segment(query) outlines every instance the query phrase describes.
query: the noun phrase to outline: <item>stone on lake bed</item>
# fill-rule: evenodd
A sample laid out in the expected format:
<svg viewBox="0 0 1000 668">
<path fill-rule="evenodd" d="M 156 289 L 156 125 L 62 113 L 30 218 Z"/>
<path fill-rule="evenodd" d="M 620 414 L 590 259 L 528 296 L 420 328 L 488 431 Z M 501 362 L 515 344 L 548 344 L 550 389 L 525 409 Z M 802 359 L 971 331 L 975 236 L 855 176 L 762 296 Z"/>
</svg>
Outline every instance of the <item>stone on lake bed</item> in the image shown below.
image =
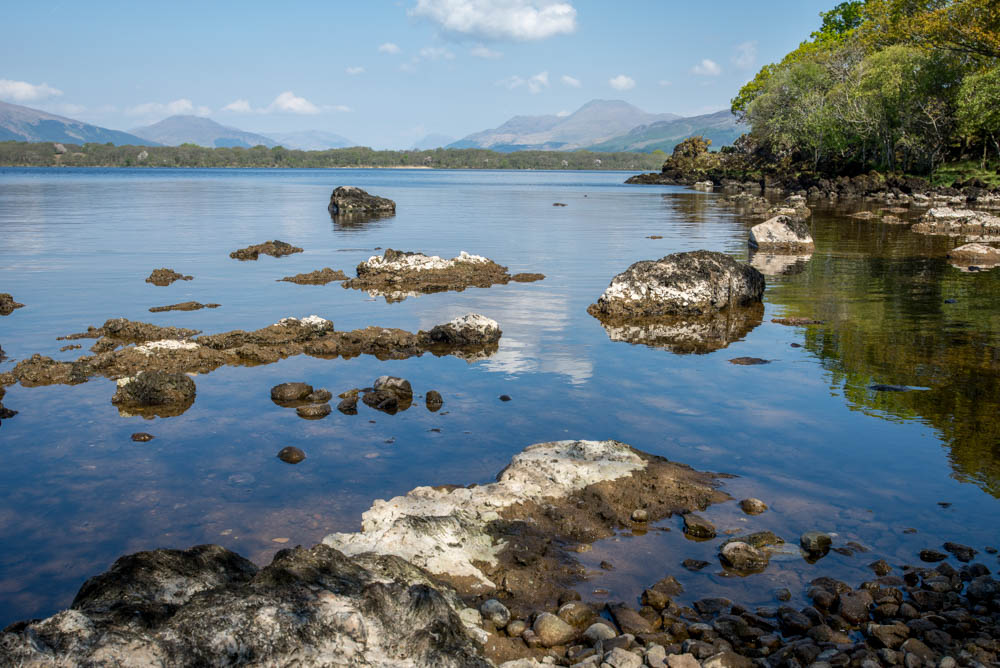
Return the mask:
<svg viewBox="0 0 1000 668">
<path fill-rule="evenodd" d="M 175 304 L 155 307 L 151 307 L 147 310 L 151 312 L 186 311 L 192 311 L 207 308 L 211 309 L 218 308 L 221 304 L 213 303 L 202 304 L 202 303 L 196 301 L 188 301 Z"/>
<path fill-rule="evenodd" d="M 920 550 L 919 556 L 922 561 L 932 563 L 947 560 L 947 554 L 931 549 Z"/>
<path fill-rule="evenodd" d="M 286 446 L 278 452 L 277 457 L 284 462 L 290 464 L 296 464 L 304 460 L 306 457 L 305 453 L 299 448 L 292 446 Z"/>
<path fill-rule="evenodd" d="M 716 527 L 709 521 L 703 517 L 694 513 L 688 513 L 683 515 L 684 526 L 683 531 L 686 535 L 699 539 L 709 539 L 716 536 Z"/>
<path fill-rule="evenodd" d="M 768 510 L 768 507 L 762 500 L 752 497 L 741 500 L 739 504 L 743 512 L 749 515 L 758 515 Z"/>
<path fill-rule="evenodd" d="M 135 442 L 148 442 L 156 438 L 151 434 L 143 432 L 136 432 L 131 435 L 131 440 Z"/>
<path fill-rule="evenodd" d="M 832 546 L 832 540 L 831 536 L 825 533 L 817 531 L 810 531 L 802 534 L 800 538 L 800 545 L 805 552 L 813 556 L 821 556 L 826 554 Z"/>
<path fill-rule="evenodd" d="M 686 569 L 692 571 L 698 571 L 710 565 L 710 562 L 702 560 L 691 559 L 686 559 L 682 562 L 682 566 Z"/>
<path fill-rule="evenodd" d="M 771 322 L 782 325 L 791 326 L 797 326 L 820 325 L 825 323 L 823 321 L 805 317 L 781 317 L 779 318 L 772 318 Z"/>
<path fill-rule="evenodd" d="M 279 402 L 292 402 L 305 400 L 315 390 L 312 386 L 303 382 L 285 382 L 271 388 L 270 395 L 272 401 Z"/>
<path fill-rule="evenodd" d="M 296 412 L 299 417 L 312 420 L 321 419 L 329 415 L 332 411 L 332 410 L 328 403 L 321 403 L 319 404 L 309 404 L 297 407 Z"/>
<path fill-rule="evenodd" d="M 739 357 L 728 360 L 731 364 L 743 366 L 760 365 L 768 364 L 772 361 L 767 359 L 752 357 Z"/>
<path fill-rule="evenodd" d="M 720 557 L 724 565 L 743 573 L 749 573 L 762 571 L 768 566 L 769 558 L 766 552 L 746 543 L 734 540 L 723 545 L 720 551 Z"/>
</svg>

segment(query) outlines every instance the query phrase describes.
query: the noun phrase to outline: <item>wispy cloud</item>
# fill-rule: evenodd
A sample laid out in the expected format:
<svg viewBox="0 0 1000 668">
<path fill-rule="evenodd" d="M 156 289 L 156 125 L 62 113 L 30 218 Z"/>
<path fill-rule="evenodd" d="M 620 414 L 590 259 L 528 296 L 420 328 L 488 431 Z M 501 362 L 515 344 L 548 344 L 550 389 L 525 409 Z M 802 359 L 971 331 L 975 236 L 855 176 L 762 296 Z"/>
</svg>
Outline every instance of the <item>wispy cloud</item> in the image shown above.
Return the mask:
<svg viewBox="0 0 1000 668">
<path fill-rule="evenodd" d="M 251 113 L 255 111 L 250 104 L 248 100 L 242 99 L 238 99 L 222 107 L 221 111 L 225 111 L 237 113 Z"/>
<path fill-rule="evenodd" d="M 419 57 L 424 60 L 453 60 L 455 57 L 454 53 L 445 47 L 425 47 L 419 50 Z"/>
<path fill-rule="evenodd" d="M 495 60 L 496 59 L 502 58 L 503 54 L 502 52 L 491 49 L 483 45 L 478 45 L 473 47 L 469 51 L 470 55 L 478 58 Z"/>
<path fill-rule="evenodd" d="M 125 110 L 126 114 L 132 116 L 160 116 L 189 115 L 206 116 L 211 113 L 211 108 L 204 106 L 195 106 L 190 99 L 182 98 L 166 103 L 148 102 L 130 107 Z"/>
<path fill-rule="evenodd" d="M 394 43 L 390 42 L 385 42 L 378 47 L 378 52 L 393 55 L 399 54 L 401 51 L 400 47 Z"/>
<path fill-rule="evenodd" d="M 703 59 L 691 69 L 692 73 L 703 76 L 717 76 L 721 74 L 721 67 L 714 61 L 710 59 Z"/>
<path fill-rule="evenodd" d="M 60 96 L 64 93 L 60 90 L 50 86 L 46 83 L 37 84 L 32 84 L 27 82 L 4 79 L 0 79 L 0 99 L 21 103 L 34 101 L 56 96 Z"/>
<path fill-rule="evenodd" d="M 349 106 L 341 105 L 325 106 L 321 107 L 302 97 L 296 95 L 291 91 L 287 91 L 280 94 L 268 105 L 264 107 L 254 107 L 247 99 L 238 99 L 223 107 L 222 111 L 237 113 L 250 113 L 261 114 L 284 113 L 307 115 L 315 115 L 325 111 L 346 112 L 353 111 Z"/>
<path fill-rule="evenodd" d="M 576 29 L 576 10 L 570 2 L 552 2 L 547 0 L 417 0 L 417 4 L 409 11 L 409 15 L 429 19 L 447 33 L 490 40 L 530 41 L 544 39 L 555 35 L 573 33 Z"/>
<path fill-rule="evenodd" d="M 544 71 L 527 78 L 524 78 L 517 75 L 513 75 L 497 82 L 497 85 L 503 86 L 511 90 L 526 86 L 530 92 L 534 94 L 539 93 L 550 85 L 548 72 Z"/>
<path fill-rule="evenodd" d="M 636 83 L 634 79 L 624 74 L 619 74 L 619 75 L 610 79 L 609 83 L 615 90 L 624 91 L 629 90 L 635 87 Z"/>
<path fill-rule="evenodd" d="M 757 54 L 757 41 L 748 41 L 740 44 L 735 47 L 735 54 L 732 59 L 733 64 L 740 69 L 750 69 L 756 64 Z"/>
<path fill-rule="evenodd" d="M 353 76 L 361 74 L 365 72 L 365 68 L 361 66 L 354 66 L 345 68 L 345 72 L 349 75 Z"/>
<path fill-rule="evenodd" d="M 580 88 L 582 84 L 580 80 L 574 77 L 567 75 L 563 75 L 560 80 L 564 85 L 575 88 Z"/>
</svg>

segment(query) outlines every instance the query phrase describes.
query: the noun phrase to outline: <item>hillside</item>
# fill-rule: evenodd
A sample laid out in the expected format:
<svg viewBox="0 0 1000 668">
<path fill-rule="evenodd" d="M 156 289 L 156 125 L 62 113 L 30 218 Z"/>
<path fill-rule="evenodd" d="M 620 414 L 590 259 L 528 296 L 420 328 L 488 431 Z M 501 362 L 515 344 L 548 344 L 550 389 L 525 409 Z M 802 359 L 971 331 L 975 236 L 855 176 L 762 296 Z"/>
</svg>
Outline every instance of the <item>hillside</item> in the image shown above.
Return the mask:
<svg viewBox="0 0 1000 668">
<path fill-rule="evenodd" d="M 158 143 L 132 134 L 100 127 L 24 106 L 0 102 L 0 141 L 55 142 L 75 144 L 94 143 L 111 143 L 117 145 L 154 145 Z"/>
<path fill-rule="evenodd" d="M 688 137 L 700 135 L 712 140 L 713 149 L 730 144 L 748 129 L 737 124 L 737 119 L 728 109 L 710 114 L 658 122 L 634 128 L 626 133 L 603 142 L 587 147 L 591 151 L 606 151 L 651 152 L 658 149 L 670 153 L 676 145 Z"/>
<path fill-rule="evenodd" d="M 174 115 L 152 125 L 132 129 L 132 133 L 142 138 L 168 146 L 177 146 L 187 143 L 207 147 L 240 147 L 247 148 L 258 145 L 272 147 L 278 145 L 275 140 L 265 136 L 222 125 L 207 118 L 189 115 Z"/>
<path fill-rule="evenodd" d="M 472 134 L 448 146 L 448 148 L 487 148 L 495 151 L 506 152 L 525 150 L 574 150 L 609 140 L 638 126 L 681 118 L 674 114 L 651 114 L 621 100 L 592 100 L 567 116 L 550 115 L 536 116 L 515 116 L 499 127 Z"/>
</svg>

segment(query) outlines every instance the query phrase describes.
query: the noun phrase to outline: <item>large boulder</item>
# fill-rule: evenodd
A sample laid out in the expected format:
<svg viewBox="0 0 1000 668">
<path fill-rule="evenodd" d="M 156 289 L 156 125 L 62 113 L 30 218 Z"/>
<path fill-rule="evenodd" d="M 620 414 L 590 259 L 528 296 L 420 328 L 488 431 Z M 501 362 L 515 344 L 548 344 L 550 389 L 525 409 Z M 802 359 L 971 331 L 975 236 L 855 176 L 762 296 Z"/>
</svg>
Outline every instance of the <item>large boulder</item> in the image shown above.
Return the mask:
<svg viewBox="0 0 1000 668">
<path fill-rule="evenodd" d="M 637 262 L 615 277 L 596 303 L 588 307 L 588 313 L 599 318 L 644 318 L 671 315 L 709 314 L 734 306 L 744 306 L 761 301 L 765 286 L 764 276 L 751 266 L 741 263 L 722 253 L 703 250 L 671 254 L 658 260 Z"/>
<path fill-rule="evenodd" d="M 490 344 L 499 341 L 502 331 L 496 321 L 482 315 L 470 313 L 434 327 L 428 333 L 420 332 L 427 344 L 444 344 L 461 346 Z"/>
<path fill-rule="evenodd" d="M 751 228 L 748 241 L 753 248 L 772 249 L 807 250 L 813 248 L 814 244 L 809 227 L 803 220 L 788 215 L 780 215 L 772 218 Z"/>
<path fill-rule="evenodd" d="M 961 236 L 982 240 L 995 238 L 1000 236 L 1000 217 L 991 214 L 984 211 L 965 209 L 957 209 L 945 206 L 930 208 L 910 230 L 916 233 L 936 235 Z"/>
<path fill-rule="evenodd" d="M 361 189 L 353 186 L 340 186 L 333 190 L 328 208 L 331 215 L 362 216 L 385 216 L 394 215 L 396 207 L 395 202 L 387 198 L 372 195 Z"/>
<path fill-rule="evenodd" d="M 160 371 L 141 371 L 136 376 L 123 378 L 117 381 L 117 389 L 112 399 L 112 403 L 118 406 L 122 414 L 140 414 L 148 417 L 155 416 L 164 417 L 180 415 L 193 404 L 196 394 L 195 382 L 185 374 Z"/>
<path fill-rule="evenodd" d="M 985 266 L 989 266 L 1000 264 L 1000 249 L 980 243 L 968 243 L 954 249 L 948 253 L 948 257 L 953 263 L 958 264 Z"/>
</svg>

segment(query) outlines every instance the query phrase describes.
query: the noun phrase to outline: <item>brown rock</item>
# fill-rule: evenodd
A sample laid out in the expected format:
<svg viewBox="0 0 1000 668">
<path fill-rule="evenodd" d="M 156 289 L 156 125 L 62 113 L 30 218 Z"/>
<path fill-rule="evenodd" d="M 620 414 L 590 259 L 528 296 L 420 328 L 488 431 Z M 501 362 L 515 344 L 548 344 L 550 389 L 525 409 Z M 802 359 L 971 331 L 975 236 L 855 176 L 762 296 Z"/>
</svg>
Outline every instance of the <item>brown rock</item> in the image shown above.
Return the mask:
<svg viewBox="0 0 1000 668">
<path fill-rule="evenodd" d="M 153 284 L 157 286 L 167 286 L 178 280 L 188 281 L 193 280 L 193 276 L 186 276 L 171 269 L 167 268 L 160 268 L 152 271 L 149 277 L 145 278 L 145 282 Z"/>
<path fill-rule="evenodd" d="M 303 252 L 303 249 L 279 240 L 272 240 L 260 244 L 252 245 L 242 249 L 239 249 L 230 253 L 231 258 L 243 261 L 251 260 L 256 261 L 261 254 L 269 255 L 276 258 Z"/>
<path fill-rule="evenodd" d="M 296 464 L 304 460 L 306 457 L 305 453 L 299 448 L 292 446 L 286 446 L 278 452 L 277 457 L 287 464 Z"/>
</svg>

